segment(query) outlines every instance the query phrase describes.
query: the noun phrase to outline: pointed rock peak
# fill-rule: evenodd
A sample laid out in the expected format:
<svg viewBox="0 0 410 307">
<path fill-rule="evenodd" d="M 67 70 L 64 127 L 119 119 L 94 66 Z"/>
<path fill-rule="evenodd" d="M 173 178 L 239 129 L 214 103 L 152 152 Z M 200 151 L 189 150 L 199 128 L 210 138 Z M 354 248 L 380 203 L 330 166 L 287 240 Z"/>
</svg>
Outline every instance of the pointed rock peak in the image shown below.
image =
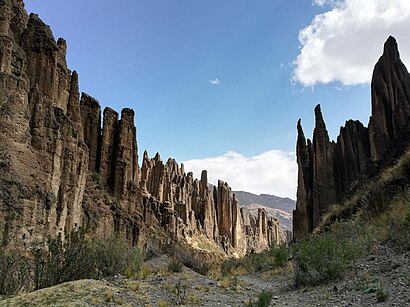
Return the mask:
<svg viewBox="0 0 410 307">
<path fill-rule="evenodd" d="M 319 117 L 322 118 L 321 105 L 319 104 L 317 105 L 316 106 L 314 110 L 316 118 L 317 120 Z"/>
<path fill-rule="evenodd" d="M 400 55 L 398 49 L 398 45 L 396 40 L 393 36 L 389 36 L 389 37 L 385 43 L 384 46 L 384 50 L 383 57 L 387 57 L 390 59 L 399 59 L 400 57 Z"/>
<path fill-rule="evenodd" d="M 75 70 L 72 72 L 71 81 L 72 83 L 76 83 L 78 86 L 78 74 Z"/>
<path fill-rule="evenodd" d="M 143 157 L 144 160 L 149 160 L 149 158 L 147 150 L 144 150 Z"/>
<path fill-rule="evenodd" d="M 325 130 L 326 130 L 326 127 L 321 110 L 321 107 L 319 103 L 315 108 L 316 127 L 317 128 L 321 128 Z"/>
<path fill-rule="evenodd" d="M 161 161 L 160 153 L 158 152 L 157 152 L 154 158 L 155 161 Z"/>
<path fill-rule="evenodd" d="M 299 119 L 297 123 L 297 127 L 298 135 L 303 136 L 304 136 L 304 133 L 303 128 L 301 123 L 301 119 Z"/>
<path fill-rule="evenodd" d="M 58 37 L 57 45 L 62 47 L 67 46 L 66 40 L 64 38 L 60 37 L 59 39 Z"/>
<path fill-rule="evenodd" d="M 233 204 L 238 204 L 238 198 L 236 194 L 234 192 L 233 197 Z"/>
<path fill-rule="evenodd" d="M 76 71 L 74 70 L 72 73 L 71 77 L 70 90 L 70 99 L 76 101 L 72 101 L 69 103 L 76 103 L 77 105 L 79 98 L 79 84 L 78 75 Z"/>
<path fill-rule="evenodd" d="M 207 170 L 203 170 L 201 173 L 201 182 L 203 182 L 207 184 L 208 181 L 207 176 Z"/>
<path fill-rule="evenodd" d="M 66 54 L 67 48 L 67 44 L 65 39 L 60 37 L 57 42 L 57 45 L 60 50 L 61 50 L 64 55 Z"/>
</svg>

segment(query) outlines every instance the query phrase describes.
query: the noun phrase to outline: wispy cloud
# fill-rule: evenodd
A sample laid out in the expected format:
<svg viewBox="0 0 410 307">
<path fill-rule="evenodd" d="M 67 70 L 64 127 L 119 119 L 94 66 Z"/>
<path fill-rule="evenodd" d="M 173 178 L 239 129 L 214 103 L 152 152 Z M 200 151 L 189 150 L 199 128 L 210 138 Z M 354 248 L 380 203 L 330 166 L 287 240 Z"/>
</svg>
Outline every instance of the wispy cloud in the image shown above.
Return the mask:
<svg viewBox="0 0 410 307">
<path fill-rule="evenodd" d="M 208 80 L 208 83 L 212 84 L 210 85 L 214 85 L 216 86 L 220 85 L 220 80 L 217 78 L 213 79 Z"/>
<path fill-rule="evenodd" d="M 325 84 L 336 81 L 346 85 L 356 85 L 370 82 L 374 65 L 382 52 L 383 44 L 390 34 L 395 36 L 398 41 L 403 61 L 410 64 L 410 0 L 313 0 L 313 4 L 330 8 L 327 12 L 316 16 L 308 26 L 300 31 L 299 38 L 301 45 L 300 53 L 293 62 L 294 68 L 293 78 L 295 82 L 301 83 L 305 86 L 312 86 L 320 83 Z"/>
<path fill-rule="evenodd" d="M 284 152 L 279 150 L 271 150 L 255 156 L 247 157 L 234 151 L 230 151 L 221 156 L 185 161 L 184 163 L 186 171 L 193 171 L 196 178 L 199 178 L 202 170 L 206 169 L 208 172 L 208 179 L 210 183 L 216 184 L 219 179 L 227 182 L 233 190 L 242 190 L 257 194 L 265 193 L 283 197 L 288 197 L 295 199 L 296 195 L 297 175 L 297 166 L 295 157 L 295 153 Z"/>
</svg>

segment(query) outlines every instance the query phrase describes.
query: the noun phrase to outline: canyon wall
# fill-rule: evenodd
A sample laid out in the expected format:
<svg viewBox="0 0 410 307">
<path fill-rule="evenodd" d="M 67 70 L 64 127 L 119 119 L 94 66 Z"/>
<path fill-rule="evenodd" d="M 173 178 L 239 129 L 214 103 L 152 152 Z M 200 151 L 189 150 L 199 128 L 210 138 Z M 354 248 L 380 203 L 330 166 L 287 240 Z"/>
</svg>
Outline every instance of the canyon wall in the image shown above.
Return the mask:
<svg viewBox="0 0 410 307">
<path fill-rule="evenodd" d="M 164 164 L 158 154 L 152 159 L 144 152 L 141 168 L 138 164 L 138 150 L 133 110 L 126 108 L 120 114 L 109 108 L 102 110 L 97 99 L 79 91 L 79 76 L 68 69 L 66 61 L 67 44 L 64 39 L 55 40 L 50 28 L 35 14 L 27 15 L 22 0 L 0 0 L 0 228 L 3 244 L 29 244 L 42 241 L 49 236 L 68 232 L 77 227 L 84 227 L 92 236 L 108 236 L 114 234 L 131 242 L 148 248 L 154 244 L 164 244 L 180 240 L 189 241 L 196 237 L 200 240 L 205 238 L 228 253 L 243 254 L 264 249 L 273 243 L 283 240 L 278 221 L 268 217 L 262 209 L 256 219 L 240 208 L 236 196 L 231 196 L 228 184 L 221 181 L 211 192 L 208 188 L 207 171 L 203 172 L 200 180 L 194 179 L 192 173 L 186 174 L 182 165 L 171 158 Z"/>
<path fill-rule="evenodd" d="M 374 69 L 371 86 L 372 112 L 368 128 L 358 121 L 349 120 L 341 130 L 336 142 L 330 141 L 319 104 L 315 109 L 316 123 L 313 135 L 313 141 L 306 140 L 303 131 L 300 119 L 297 126 L 298 133 L 297 146 L 298 179 L 297 200 L 297 207 L 293 214 L 293 227 L 294 239 L 298 240 L 307 236 L 320 224 L 322 218 L 329 210 L 331 206 L 343 202 L 349 195 L 355 186 L 362 181 L 377 174 L 379 169 L 401 155 L 410 143 L 409 135 L 410 127 L 410 76 L 406 68 L 400 59 L 397 43 L 393 37 L 389 37 L 384 46 L 384 51 Z"/>
</svg>

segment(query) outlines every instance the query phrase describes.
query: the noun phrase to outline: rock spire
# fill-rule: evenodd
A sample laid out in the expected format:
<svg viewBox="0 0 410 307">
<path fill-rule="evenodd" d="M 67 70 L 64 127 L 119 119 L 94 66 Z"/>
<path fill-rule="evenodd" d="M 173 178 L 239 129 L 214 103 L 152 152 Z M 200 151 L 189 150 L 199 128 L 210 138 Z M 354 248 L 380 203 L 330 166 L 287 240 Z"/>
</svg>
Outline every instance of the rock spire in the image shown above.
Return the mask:
<svg viewBox="0 0 410 307">
<path fill-rule="evenodd" d="M 320 223 L 322 218 L 329 210 L 330 206 L 340 203 L 348 196 L 354 186 L 363 179 L 375 175 L 389 157 L 399 157 L 410 143 L 408 135 L 410 130 L 410 76 L 406 68 L 400 59 L 397 43 L 393 37 L 389 37 L 384 46 L 384 52 L 375 66 L 371 85 L 372 103 L 372 113 L 368 128 L 358 121 L 349 120 L 341 130 L 336 142 L 330 142 L 319 104 L 315 109 L 316 124 L 313 135 L 313 142 L 305 139 L 300 120 L 297 126 L 298 133 L 297 148 L 298 177 L 297 206 L 293 214 L 294 239 L 298 240 L 310 234 Z"/>
</svg>

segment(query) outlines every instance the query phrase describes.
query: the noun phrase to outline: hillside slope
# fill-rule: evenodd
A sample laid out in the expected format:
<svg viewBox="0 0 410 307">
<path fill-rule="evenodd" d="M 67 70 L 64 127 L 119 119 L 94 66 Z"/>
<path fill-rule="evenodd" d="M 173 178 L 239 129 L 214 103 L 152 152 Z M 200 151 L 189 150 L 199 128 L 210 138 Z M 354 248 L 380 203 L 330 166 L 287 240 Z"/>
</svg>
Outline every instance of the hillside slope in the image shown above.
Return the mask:
<svg viewBox="0 0 410 307">
<path fill-rule="evenodd" d="M 242 191 L 234 191 L 238 198 L 239 202 L 242 206 L 247 208 L 252 215 L 257 216 L 258 209 L 262 208 L 267 212 L 268 216 L 272 216 L 277 218 L 284 229 L 292 231 L 292 213 L 296 206 L 296 202 L 289 198 L 284 198 L 278 197 L 273 195 L 265 194 L 256 195 L 248 192 Z"/>
</svg>

